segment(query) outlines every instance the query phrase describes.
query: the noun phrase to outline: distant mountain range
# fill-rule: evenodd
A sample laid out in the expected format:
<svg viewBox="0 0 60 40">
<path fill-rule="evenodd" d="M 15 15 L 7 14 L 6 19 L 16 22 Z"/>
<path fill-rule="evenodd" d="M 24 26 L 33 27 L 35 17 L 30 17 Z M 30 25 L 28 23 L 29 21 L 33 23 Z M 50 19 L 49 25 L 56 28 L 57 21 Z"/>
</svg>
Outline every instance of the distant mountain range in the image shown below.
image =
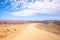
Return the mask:
<svg viewBox="0 0 60 40">
<path fill-rule="evenodd" d="M 0 20 L 0 24 L 18 24 L 27 23 L 31 22 L 32 23 L 44 23 L 45 24 L 52 23 L 56 24 L 60 26 L 60 21 L 58 20 L 49 20 L 37 21 L 30 21 L 18 20 Z"/>
<path fill-rule="evenodd" d="M 24 22 L 25 21 L 17 20 L 0 20 L 0 24 L 20 24 Z"/>
</svg>

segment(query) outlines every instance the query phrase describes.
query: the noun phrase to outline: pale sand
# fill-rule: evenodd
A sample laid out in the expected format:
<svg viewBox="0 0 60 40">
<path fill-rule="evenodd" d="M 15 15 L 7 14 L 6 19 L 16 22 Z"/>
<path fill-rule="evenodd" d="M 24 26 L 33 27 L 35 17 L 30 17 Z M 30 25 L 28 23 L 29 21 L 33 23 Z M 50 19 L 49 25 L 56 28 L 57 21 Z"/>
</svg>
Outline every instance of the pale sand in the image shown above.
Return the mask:
<svg viewBox="0 0 60 40">
<path fill-rule="evenodd" d="M 60 40 L 59 36 L 60 38 L 60 35 L 55 35 L 57 34 L 52 33 L 39 29 L 34 26 L 37 24 L 31 24 L 29 25 L 21 31 L 19 33 L 19 31 L 16 33 L 14 33 L 9 36 L 5 38 L 0 39 L 1 40 Z"/>
</svg>

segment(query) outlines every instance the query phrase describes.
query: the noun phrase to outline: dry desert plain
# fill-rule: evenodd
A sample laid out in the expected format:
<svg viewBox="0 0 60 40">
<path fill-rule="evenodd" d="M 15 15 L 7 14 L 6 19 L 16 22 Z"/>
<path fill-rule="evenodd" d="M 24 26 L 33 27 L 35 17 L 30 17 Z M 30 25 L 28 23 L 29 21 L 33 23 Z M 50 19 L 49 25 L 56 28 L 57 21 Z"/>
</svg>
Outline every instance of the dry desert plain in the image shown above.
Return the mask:
<svg viewBox="0 0 60 40">
<path fill-rule="evenodd" d="M 52 23 L 50 23 L 47 25 L 48 24 L 38 23 L 25 23 L 23 24 L 0 24 L 0 40 L 60 40 L 60 26 L 56 25 Z M 49 26 L 49 27 L 48 28 L 48 26 Z M 54 26 L 54 27 L 53 28 L 53 26 Z"/>
</svg>

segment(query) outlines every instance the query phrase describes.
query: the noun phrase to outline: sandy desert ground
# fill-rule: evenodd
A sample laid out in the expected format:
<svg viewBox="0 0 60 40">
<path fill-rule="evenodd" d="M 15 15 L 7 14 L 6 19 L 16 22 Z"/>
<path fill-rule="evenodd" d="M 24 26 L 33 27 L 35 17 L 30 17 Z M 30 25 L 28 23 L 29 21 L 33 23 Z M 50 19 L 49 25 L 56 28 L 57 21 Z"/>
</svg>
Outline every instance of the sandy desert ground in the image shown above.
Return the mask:
<svg viewBox="0 0 60 40">
<path fill-rule="evenodd" d="M 8 25 L 7 24 L 0 24 L 0 40 L 60 40 L 60 34 L 57 33 L 55 33 L 53 31 L 51 32 L 51 31 L 47 31 L 47 29 L 46 30 L 44 29 L 45 27 L 44 28 L 42 27 L 40 28 L 38 27 L 39 23 L 26 23 L 26 24 L 16 24 L 15 26 L 14 24 L 8 24 Z M 55 30 L 54 30 L 55 31 Z M 59 31 L 58 32 L 59 32 Z"/>
</svg>

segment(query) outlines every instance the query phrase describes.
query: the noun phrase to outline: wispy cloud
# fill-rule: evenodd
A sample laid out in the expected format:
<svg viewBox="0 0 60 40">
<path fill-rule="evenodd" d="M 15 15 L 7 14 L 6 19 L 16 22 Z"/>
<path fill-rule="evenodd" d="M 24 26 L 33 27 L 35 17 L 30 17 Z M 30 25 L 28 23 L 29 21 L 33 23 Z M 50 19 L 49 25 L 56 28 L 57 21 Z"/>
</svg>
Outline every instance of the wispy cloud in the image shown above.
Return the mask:
<svg viewBox="0 0 60 40">
<path fill-rule="evenodd" d="M 30 16 L 38 12 L 34 10 L 28 10 L 27 9 L 23 10 L 14 12 L 9 13 L 16 16 Z"/>
<path fill-rule="evenodd" d="M 41 1 L 41 0 L 35 0 L 35 2 L 32 2 L 30 3 L 30 2 L 26 2 L 23 0 L 23 1 L 21 1 L 23 3 L 23 5 L 21 5 L 19 4 L 20 2 L 18 2 L 16 1 L 16 5 L 14 4 L 13 5 L 15 5 L 15 7 L 13 6 L 12 10 L 14 9 L 14 10 L 17 9 L 17 10 L 20 9 L 20 11 L 14 11 L 14 12 L 10 12 L 10 14 L 15 15 L 15 16 L 30 16 L 36 14 L 37 13 L 57 14 L 60 13 L 60 0 L 53 0 L 51 1 L 51 0 L 44 0 L 44 1 Z M 20 5 L 20 8 L 17 8 L 18 4 Z M 20 8 L 22 8 L 20 9 Z M 33 1 L 34 1 L 34 0 Z M 13 2 L 12 2 L 13 3 Z M 21 7 L 22 6 L 22 7 Z M 15 7 L 16 7 L 16 8 Z M 22 9 L 22 10 L 21 10 Z"/>
</svg>

